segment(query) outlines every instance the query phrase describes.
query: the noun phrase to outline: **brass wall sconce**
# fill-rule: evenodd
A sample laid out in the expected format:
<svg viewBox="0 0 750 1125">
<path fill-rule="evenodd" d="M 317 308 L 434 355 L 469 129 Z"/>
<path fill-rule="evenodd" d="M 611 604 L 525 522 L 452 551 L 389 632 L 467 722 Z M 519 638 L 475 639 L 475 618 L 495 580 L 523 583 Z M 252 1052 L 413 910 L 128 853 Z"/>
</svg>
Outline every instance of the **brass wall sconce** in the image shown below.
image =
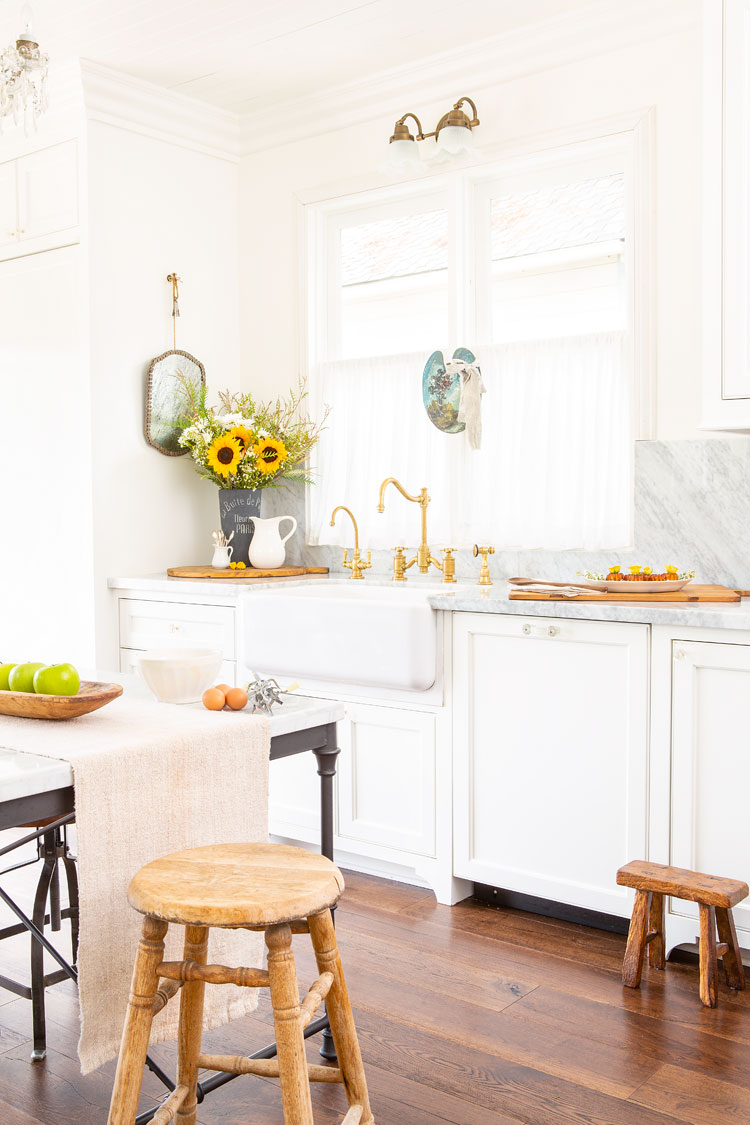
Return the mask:
<svg viewBox="0 0 750 1125">
<path fill-rule="evenodd" d="M 449 112 L 442 116 L 433 132 L 424 133 L 420 119 L 412 112 L 405 113 L 395 124 L 393 134 L 390 138 L 390 146 L 387 164 L 388 170 L 405 172 L 422 167 L 417 142 L 435 137 L 436 146 L 427 159 L 436 162 L 449 162 L 455 157 L 475 153 L 475 148 L 472 130 L 480 124 L 475 103 L 468 97 L 461 97 Z M 406 123 L 410 118 L 416 123 L 417 131 L 416 136 L 411 133 L 410 128 Z M 472 118 L 461 108 L 467 104 L 472 110 Z"/>
</svg>

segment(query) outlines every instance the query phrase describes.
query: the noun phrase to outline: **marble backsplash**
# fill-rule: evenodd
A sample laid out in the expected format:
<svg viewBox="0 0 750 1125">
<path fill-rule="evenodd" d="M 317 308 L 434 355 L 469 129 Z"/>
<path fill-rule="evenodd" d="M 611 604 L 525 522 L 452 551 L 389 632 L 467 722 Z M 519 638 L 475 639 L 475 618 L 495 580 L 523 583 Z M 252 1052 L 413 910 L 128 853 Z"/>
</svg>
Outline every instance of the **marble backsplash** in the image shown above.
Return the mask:
<svg viewBox="0 0 750 1125">
<path fill-rule="evenodd" d="M 697 581 L 719 583 L 738 588 L 750 588 L 750 437 L 721 437 L 686 441 L 637 443 L 635 449 L 634 547 L 599 552 L 498 549 L 489 561 L 493 577 L 525 576 L 555 580 L 573 580 L 578 570 L 604 571 L 614 561 L 656 565 L 672 563 L 686 569 L 695 569 Z M 305 512 L 303 487 L 292 486 L 277 490 L 266 490 L 263 499 L 263 515 L 295 514 L 300 528 L 287 545 L 288 563 L 330 567 L 331 574 L 348 575 L 341 567 L 342 550 L 338 547 L 307 546 L 304 540 Z M 470 548 L 456 552 L 458 578 L 478 577 L 480 561 L 473 558 Z M 392 572 L 392 552 L 374 551 L 372 574 L 387 575 Z M 495 540 L 500 540 L 502 532 L 499 528 Z"/>
</svg>

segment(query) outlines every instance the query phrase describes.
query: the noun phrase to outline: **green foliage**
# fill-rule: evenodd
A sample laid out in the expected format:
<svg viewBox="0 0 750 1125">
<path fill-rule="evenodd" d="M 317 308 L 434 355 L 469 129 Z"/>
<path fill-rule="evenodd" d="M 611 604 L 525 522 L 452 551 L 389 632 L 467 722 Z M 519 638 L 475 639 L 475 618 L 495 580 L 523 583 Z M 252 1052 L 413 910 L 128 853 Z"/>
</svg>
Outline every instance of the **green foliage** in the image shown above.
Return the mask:
<svg viewBox="0 0 750 1125">
<path fill-rule="evenodd" d="M 216 408 L 207 406 L 207 392 L 205 386 L 196 387 L 183 379 L 185 407 L 181 420 L 182 430 L 178 443 L 190 451 L 198 474 L 222 488 L 255 488 L 278 487 L 287 482 L 313 483 L 305 468 L 309 454 L 319 439 L 328 414 L 328 408 L 318 424 L 302 411 L 308 394 L 304 380 L 300 380 L 297 388 L 269 403 L 257 402 L 250 393 L 232 394 L 228 391 L 218 393 L 220 406 Z M 235 470 L 223 476 L 209 463 L 209 453 L 215 441 L 227 435 L 239 425 L 249 432 L 252 439 Z M 268 461 L 262 459 L 253 447 L 267 439 L 281 443 L 283 450 L 277 463 L 268 472 Z"/>
</svg>

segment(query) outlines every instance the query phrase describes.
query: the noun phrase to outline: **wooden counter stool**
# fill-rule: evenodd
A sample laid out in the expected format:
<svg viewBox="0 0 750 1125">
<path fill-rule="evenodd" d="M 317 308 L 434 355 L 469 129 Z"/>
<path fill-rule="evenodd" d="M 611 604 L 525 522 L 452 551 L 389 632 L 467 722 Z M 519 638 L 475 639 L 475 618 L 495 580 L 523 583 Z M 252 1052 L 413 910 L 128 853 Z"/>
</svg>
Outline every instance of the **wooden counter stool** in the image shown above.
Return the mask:
<svg viewBox="0 0 750 1125">
<path fill-rule="evenodd" d="M 145 915 L 108 1118 L 109 1125 L 134 1125 L 153 1016 L 181 989 L 179 1022 L 177 1087 L 153 1117 L 154 1125 L 164 1125 L 174 1119 L 181 1125 L 196 1125 L 197 1073 L 200 1069 L 280 1078 L 285 1125 L 314 1125 L 309 1081 L 343 1082 L 350 1107 L 341 1125 L 369 1125 L 373 1122 L 361 1056 L 329 908 L 339 900 L 345 883 L 337 867 L 323 856 L 293 847 L 269 844 L 231 844 L 208 846 L 175 853 L 146 865 L 132 879 L 127 896 L 133 908 Z M 205 983 L 270 988 L 277 1045 L 277 1060 L 201 1054 L 201 1037 Z M 268 969 L 206 965 L 209 927 L 264 931 L 268 954 Z M 325 998 L 340 1069 L 306 1064 L 303 1032 Z M 320 975 L 300 1004 L 291 934 L 310 934 Z M 170 922 L 185 926 L 184 961 L 163 962 L 164 939 Z"/>
<path fill-rule="evenodd" d="M 718 956 L 722 958 L 727 983 L 730 988 L 741 990 L 745 988 L 745 977 L 731 908 L 750 894 L 748 883 L 645 861 L 632 861 L 617 872 L 617 884 L 635 888 L 636 894 L 622 971 L 623 983 L 632 989 L 640 986 L 645 948 L 649 945 L 649 966 L 659 969 L 665 969 L 666 956 L 664 932 L 665 910 L 665 895 L 698 903 L 700 923 L 699 948 L 700 978 L 700 998 L 705 1006 L 717 1007 Z M 720 941 L 715 940 L 717 927 Z"/>
</svg>

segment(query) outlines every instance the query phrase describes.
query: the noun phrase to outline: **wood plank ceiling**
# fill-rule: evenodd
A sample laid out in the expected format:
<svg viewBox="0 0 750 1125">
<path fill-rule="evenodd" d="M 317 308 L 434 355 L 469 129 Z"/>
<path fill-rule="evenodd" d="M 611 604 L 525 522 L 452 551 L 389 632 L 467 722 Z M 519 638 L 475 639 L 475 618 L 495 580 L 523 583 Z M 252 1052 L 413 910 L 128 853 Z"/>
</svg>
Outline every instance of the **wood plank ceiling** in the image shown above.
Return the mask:
<svg viewBox="0 0 750 1125">
<path fill-rule="evenodd" d="M 431 55 L 588 6 L 590 0 L 474 0 L 467 9 L 450 0 L 212 0 L 35 0 L 33 7 L 37 37 L 54 61 L 80 56 L 239 113 L 254 112 L 277 101 L 299 97 L 420 60 Z M 20 26 L 21 0 L 0 0 L 0 45 L 13 41 Z"/>
</svg>

